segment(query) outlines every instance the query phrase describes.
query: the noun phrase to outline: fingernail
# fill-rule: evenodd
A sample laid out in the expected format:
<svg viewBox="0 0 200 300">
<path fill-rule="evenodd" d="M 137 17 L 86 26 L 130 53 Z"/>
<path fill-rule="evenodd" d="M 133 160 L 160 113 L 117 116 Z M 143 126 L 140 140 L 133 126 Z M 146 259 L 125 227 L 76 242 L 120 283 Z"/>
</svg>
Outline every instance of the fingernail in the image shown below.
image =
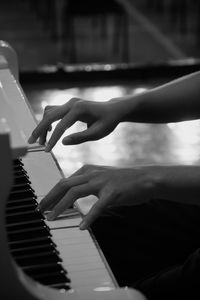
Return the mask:
<svg viewBox="0 0 200 300">
<path fill-rule="evenodd" d="M 68 137 L 65 137 L 62 142 L 64 145 L 67 144 L 71 144 L 72 142 L 72 138 Z"/>
<path fill-rule="evenodd" d="M 81 230 L 83 230 L 87 229 L 87 225 L 85 221 L 82 221 L 79 226 L 80 231 Z"/>
<path fill-rule="evenodd" d="M 36 208 L 36 210 L 41 211 L 41 205 L 39 203 Z"/>
<path fill-rule="evenodd" d="M 36 139 L 32 136 L 28 139 L 28 143 L 31 144 L 35 143 L 36 141 Z"/>
<path fill-rule="evenodd" d="M 53 221 L 54 220 L 56 216 L 54 211 L 51 211 L 51 212 L 47 214 L 47 220 L 49 221 Z"/>
<path fill-rule="evenodd" d="M 45 149 L 45 152 L 50 152 L 51 148 L 51 147 L 48 143 Z"/>
</svg>

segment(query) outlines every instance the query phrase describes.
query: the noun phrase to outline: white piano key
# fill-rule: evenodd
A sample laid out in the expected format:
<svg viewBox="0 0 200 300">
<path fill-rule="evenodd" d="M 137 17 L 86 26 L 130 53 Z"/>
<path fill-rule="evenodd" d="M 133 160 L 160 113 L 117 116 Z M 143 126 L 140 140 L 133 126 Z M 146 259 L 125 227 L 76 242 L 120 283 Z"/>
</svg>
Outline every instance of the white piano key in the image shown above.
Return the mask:
<svg viewBox="0 0 200 300">
<path fill-rule="evenodd" d="M 66 218 L 61 220 L 49 221 L 45 220 L 45 222 L 51 230 L 52 229 L 63 228 L 74 227 L 74 226 L 78 227 L 82 219 L 80 218 L 82 217 L 76 216 L 78 217 L 70 218 Z"/>
<path fill-rule="evenodd" d="M 36 151 L 32 152 L 29 152 L 22 160 L 24 164 L 24 169 L 28 172 L 28 176 L 30 177 L 31 184 L 36 193 L 37 196 L 45 196 L 55 185 L 62 178 L 61 173 L 59 169 L 51 155 L 51 153 L 46 153 L 42 151 L 34 152 Z"/>
<path fill-rule="evenodd" d="M 100 255 L 100 254 L 95 243 L 87 230 L 83 231 L 80 231 L 79 228 L 66 228 L 64 229 L 57 229 L 51 231 L 53 240 L 56 244 L 61 257 L 63 261 L 62 263 L 63 267 L 67 270 L 71 279 L 73 288 L 78 287 L 82 287 L 87 286 L 91 288 L 95 288 L 101 286 L 114 287 L 114 282 L 111 273 L 105 266 L 104 261 L 104 257 Z"/>
<path fill-rule="evenodd" d="M 64 256 L 66 252 L 67 253 L 67 257 L 69 258 L 84 257 L 91 256 L 96 254 L 96 249 L 94 249 L 92 244 L 90 245 L 86 244 L 86 245 L 81 244 L 81 248 L 80 245 L 68 245 L 62 246 L 62 256 Z M 60 250 L 59 248 L 59 251 L 61 254 Z M 57 241 L 56 239 L 55 241 Z"/>
<path fill-rule="evenodd" d="M 72 287 L 75 288 L 87 287 L 93 289 L 103 286 L 113 288 L 115 284 L 111 273 L 105 262 L 104 258 L 101 253 L 97 248 L 95 243 L 90 234 L 87 230 L 82 231 L 79 229 L 79 225 L 82 219 L 81 215 L 77 211 L 77 216 L 69 217 L 65 216 L 66 210 L 56 221 L 50 221 L 44 220 L 50 229 L 52 235 L 52 239 L 57 246 L 62 262 L 63 268 L 68 271 L 68 274 L 71 279 Z M 54 161 L 50 153 L 45 153 L 41 151 L 37 152 L 34 151 L 29 153 L 23 160 L 25 170 L 27 171 L 33 188 L 37 196 L 38 204 L 49 191 L 60 179 L 62 177 L 57 166 Z"/>
<path fill-rule="evenodd" d="M 94 289 L 101 286 L 113 287 L 112 281 L 111 280 L 105 270 L 98 270 L 98 269 L 94 271 L 83 271 L 81 275 L 81 272 L 73 273 L 69 273 L 70 277 L 71 277 L 72 287 L 81 287 L 86 286 L 91 287 Z"/>
<path fill-rule="evenodd" d="M 102 265 L 102 261 L 101 257 L 96 254 L 94 256 L 86 257 L 80 257 L 68 258 L 67 254 L 61 256 L 64 261 L 65 267 L 73 265 L 73 266 L 80 265 L 86 265 L 90 263 L 101 263 Z M 57 245 L 60 251 L 61 249 L 61 247 L 58 243 Z M 63 254 L 62 250 L 61 253 Z"/>
<path fill-rule="evenodd" d="M 80 244 L 84 244 L 84 243 L 86 244 L 91 241 L 89 240 L 91 239 L 88 239 L 84 237 L 78 237 L 80 238 L 75 237 L 73 238 L 63 239 L 59 239 L 59 244 L 63 246 L 68 245 Z"/>
<path fill-rule="evenodd" d="M 82 264 L 78 263 L 80 264 L 75 264 L 69 263 L 68 266 L 68 272 L 77 272 L 89 270 L 104 269 L 104 265 L 102 268 L 102 262 L 99 260 L 98 262 L 95 258 L 95 261 L 89 261 L 86 263 Z"/>
<path fill-rule="evenodd" d="M 67 229 L 59 230 L 55 230 L 54 233 L 54 238 L 57 239 L 68 239 L 70 237 L 76 237 L 74 238 L 84 237 L 85 239 L 87 238 L 89 239 L 90 237 L 89 232 L 86 230 L 83 231 L 78 229 L 79 228 L 73 228 L 69 230 Z"/>
</svg>

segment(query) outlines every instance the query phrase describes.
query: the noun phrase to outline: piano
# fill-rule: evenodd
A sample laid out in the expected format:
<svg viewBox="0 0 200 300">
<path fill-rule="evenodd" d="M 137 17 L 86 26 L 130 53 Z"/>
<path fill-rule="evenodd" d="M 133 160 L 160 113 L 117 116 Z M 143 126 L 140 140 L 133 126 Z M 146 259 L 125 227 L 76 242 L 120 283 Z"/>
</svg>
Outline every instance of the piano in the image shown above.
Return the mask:
<svg viewBox="0 0 200 300">
<path fill-rule="evenodd" d="M 0 266 L 1 278 L 0 295 L 3 300 L 18 299 L 34 300 L 41 299 L 55 300 L 64 299 L 75 300 L 112 299 L 119 300 L 124 299 L 145 300 L 144 296 L 137 290 L 128 288 L 119 288 L 110 268 L 95 238 L 90 230 L 80 231 L 79 226 L 82 216 L 81 209 L 77 206 L 68 210 L 54 222 L 48 222 L 42 214 L 36 210 L 37 205 L 45 195 L 63 176 L 62 172 L 53 154 L 44 152 L 44 147 L 37 144 L 28 145 L 27 140 L 36 125 L 36 120 L 18 79 L 18 65 L 16 52 L 6 41 L 0 41 L 0 200 L 0 226 L 1 230 L 0 239 Z"/>
</svg>

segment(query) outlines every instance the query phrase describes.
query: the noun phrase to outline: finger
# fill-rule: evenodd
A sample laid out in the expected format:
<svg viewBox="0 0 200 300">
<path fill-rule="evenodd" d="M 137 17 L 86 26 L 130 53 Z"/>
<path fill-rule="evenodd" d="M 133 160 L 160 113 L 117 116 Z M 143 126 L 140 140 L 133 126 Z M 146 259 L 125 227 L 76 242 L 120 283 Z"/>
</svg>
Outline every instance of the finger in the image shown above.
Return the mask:
<svg viewBox="0 0 200 300">
<path fill-rule="evenodd" d="M 94 165 L 83 165 L 83 166 L 71 175 L 70 177 L 81 175 L 87 176 L 87 180 L 90 180 L 90 171 L 95 169 L 96 168 L 98 167 Z"/>
<path fill-rule="evenodd" d="M 39 144 L 41 145 L 45 145 L 47 138 L 48 131 L 49 133 L 52 129 L 52 126 L 49 126 L 48 130 L 44 131 L 40 136 L 39 139 Z"/>
<path fill-rule="evenodd" d="M 46 130 L 40 135 L 39 140 L 39 144 L 41 145 L 45 145 L 46 141 L 46 139 L 48 131 Z"/>
<path fill-rule="evenodd" d="M 84 230 L 88 228 L 102 213 L 107 207 L 108 206 L 114 201 L 116 197 L 114 193 L 112 193 L 112 191 L 109 186 L 106 186 L 102 192 L 100 197 L 99 198 L 99 199 L 92 207 L 88 213 L 84 218 L 80 224 L 79 226 L 80 230 Z"/>
<path fill-rule="evenodd" d="M 86 176 L 75 176 L 77 177 L 72 177 L 65 179 L 60 180 L 50 191 L 42 200 L 39 205 L 38 208 L 43 212 L 55 206 L 62 198 L 71 187 L 81 184 L 85 183 L 88 180 Z"/>
<path fill-rule="evenodd" d="M 47 113 L 48 112 L 58 107 L 59 106 L 46 106 L 44 110 L 44 111 L 42 119 L 44 119 Z M 45 132 L 41 134 L 39 142 L 39 144 L 43 145 L 44 144 L 45 144 L 47 132 L 45 130 Z M 29 137 L 28 141 L 29 143 L 33 143 L 35 142 L 35 138 L 32 135 L 34 135 L 34 133 L 32 133 L 31 137 Z M 52 129 L 51 125 L 50 125 L 48 129 L 48 131 L 51 127 Z"/>
<path fill-rule="evenodd" d="M 97 123 L 87 129 L 80 132 L 69 135 L 67 137 L 63 138 L 62 143 L 65 145 L 72 145 L 79 144 L 84 142 L 96 140 L 102 137 L 103 135 L 103 126 Z"/>
<path fill-rule="evenodd" d="M 56 219 L 56 217 L 63 213 L 66 209 L 70 208 L 77 199 L 87 196 L 93 193 L 93 188 L 89 183 L 85 183 L 87 184 L 84 184 L 72 187 L 62 199 L 47 216 L 47 219 L 50 221 Z"/>
<path fill-rule="evenodd" d="M 49 113 L 44 115 L 42 120 L 34 130 L 31 135 L 28 141 L 30 144 L 35 143 L 38 138 L 42 133 L 47 131 L 50 127 L 52 123 L 58 120 L 63 117 L 64 114 L 67 113 L 63 108 L 64 107 L 60 106 L 56 108 L 51 110 Z"/>
<path fill-rule="evenodd" d="M 72 110 L 59 122 L 53 132 L 51 137 L 48 142 L 48 144 L 45 150 L 47 152 L 51 151 L 51 149 L 52 149 L 63 134 L 65 131 L 67 129 L 73 125 L 78 119 L 77 114 Z"/>
<path fill-rule="evenodd" d="M 100 215 L 105 209 L 105 202 L 107 201 L 102 201 L 102 199 L 99 199 L 92 207 L 88 213 L 84 218 L 80 224 L 79 226 L 80 230 L 84 230 L 88 228 Z"/>
<path fill-rule="evenodd" d="M 39 138 L 39 144 L 41 145 L 45 145 L 46 141 L 47 133 L 52 130 L 52 125 L 50 125 L 48 129 L 49 130 L 47 130 L 43 132 L 42 133 Z M 44 119 L 44 117 L 47 113 L 48 112 L 56 109 L 57 108 L 59 107 L 57 106 L 46 106 L 44 112 L 43 117 Z"/>
</svg>

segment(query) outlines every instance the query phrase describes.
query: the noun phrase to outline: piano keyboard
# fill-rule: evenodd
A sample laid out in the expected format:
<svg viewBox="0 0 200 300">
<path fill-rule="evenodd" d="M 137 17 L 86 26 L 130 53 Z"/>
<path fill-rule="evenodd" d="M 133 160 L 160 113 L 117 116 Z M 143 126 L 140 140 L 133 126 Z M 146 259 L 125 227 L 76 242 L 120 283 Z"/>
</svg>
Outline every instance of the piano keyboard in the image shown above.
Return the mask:
<svg viewBox="0 0 200 300">
<path fill-rule="evenodd" d="M 25 95 L 18 81 L 17 57 L 13 48 L 4 41 L 0 41 L 0 138 L 2 146 L 0 150 L 1 163 L 4 167 L 0 173 L 6 179 L 0 181 L 1 207 L 1 215 L 0 222 L 2 228 L 0 254 L 2 276 L 1 281 L 0 295 L 6 300 L 12 299 L 13 295 L 17 299 L 37 300 L 41 299 L 56 300 L 63 300 L 67 299 L 76 300 L 100 300 L 104 299 L 117 300 L 127 299 L 140 300 L 145 300 L 142 294 L 131 288 L 119 288 L 111 271 L 95 239 L 90 231 L 79 231 L 81 216 L 77 209 L 68 210 L 56 221 L 48 222 L 42 214 L 36 210 L 37 204 L 62 177 L 62 173 L 51 153 L 45 153 L 43 148 L 35 144 L 28 149 L 26 141 L 36 125 L 35 119 Z M 9 169 L 11 158 L 9 149 L 14 159 L 13 165 L 14 181 L 9 197 L 6 197 L 10 187 L 11 174 Z M 18 268 L 10 261 L 10 253 L 19 267 Z M 32 281 L 24 275 L 21 269 L 33 279 Z M 6 213 L 4 216 L 4 206 L 6 200 Z M 78 210 L 82 209 L 78 202 Z M 8 172 L 4 173 L 7 165 Z M 81 212 L 87 211 L 88 206 Z"/>
<path fill-rule="evenodd" d="M 13 168 L 14 176 L 14 184 L 7 202 L 6 213 L 6 218 L 9 246 L 12 254 L 16 262 L 26 274 L 43 284 L 60 289 L 70 290 L 69 279 L 66 271 L 62 265 L 62 260 L 59 255 L 56 245 L 52 240 L 52 235 L 47 225 L 45 224 L 43 215 L 39 211 L 35 210 L 37 206 L 36 195 L 31 187 L 31 183 L 27 174 L 23 167 L 23 163 L 19 160 L 15 160 Z"/>
<path fill-rule="evenodd" d="M 79 225 L 81 217 L 77 211 L 73 214 L 70 209 L 70 216 L 62 216 L 56 221 L 50 222 L 46 221 L 44 217 L 36 208 L 38 203 L 42 197 L 41 194 L 46 192 L 39 187 L 38 192 L 36 186 L 34 187 L 26 169 L 33 163 L 31 158 L 27 157 L 20 160 L 14 160 L 14 173 L 15 177 L 14 184 L 7 202 L 6 213 L 6 217 L 9 246 L 14 259 L 24 272 L 37 281 L 48 286 L 64 290 L 75 289 L 79 290 L 106 288 L 113 289 L 116 285 L 115 280 L 100 250 L 88 231 L 79 231 Z M 35 153 L 28 153 L 28 156 L 47 156 L 43 152 Z M 49 169 L 49 165 L 53 161 L 46 163 L 50 159 L 50 155 L 45 161 L 45 166 Z M 31 175 L 34 183 L 33 172 L 34 168 L 31 168 Z M 37 168 L 37 181 L 40 173 Z M 40 186 L 46 187 L 42 183 L 40 177 Z M 40 167 L 43 161 L 40 160 Z"/>
</svg>

